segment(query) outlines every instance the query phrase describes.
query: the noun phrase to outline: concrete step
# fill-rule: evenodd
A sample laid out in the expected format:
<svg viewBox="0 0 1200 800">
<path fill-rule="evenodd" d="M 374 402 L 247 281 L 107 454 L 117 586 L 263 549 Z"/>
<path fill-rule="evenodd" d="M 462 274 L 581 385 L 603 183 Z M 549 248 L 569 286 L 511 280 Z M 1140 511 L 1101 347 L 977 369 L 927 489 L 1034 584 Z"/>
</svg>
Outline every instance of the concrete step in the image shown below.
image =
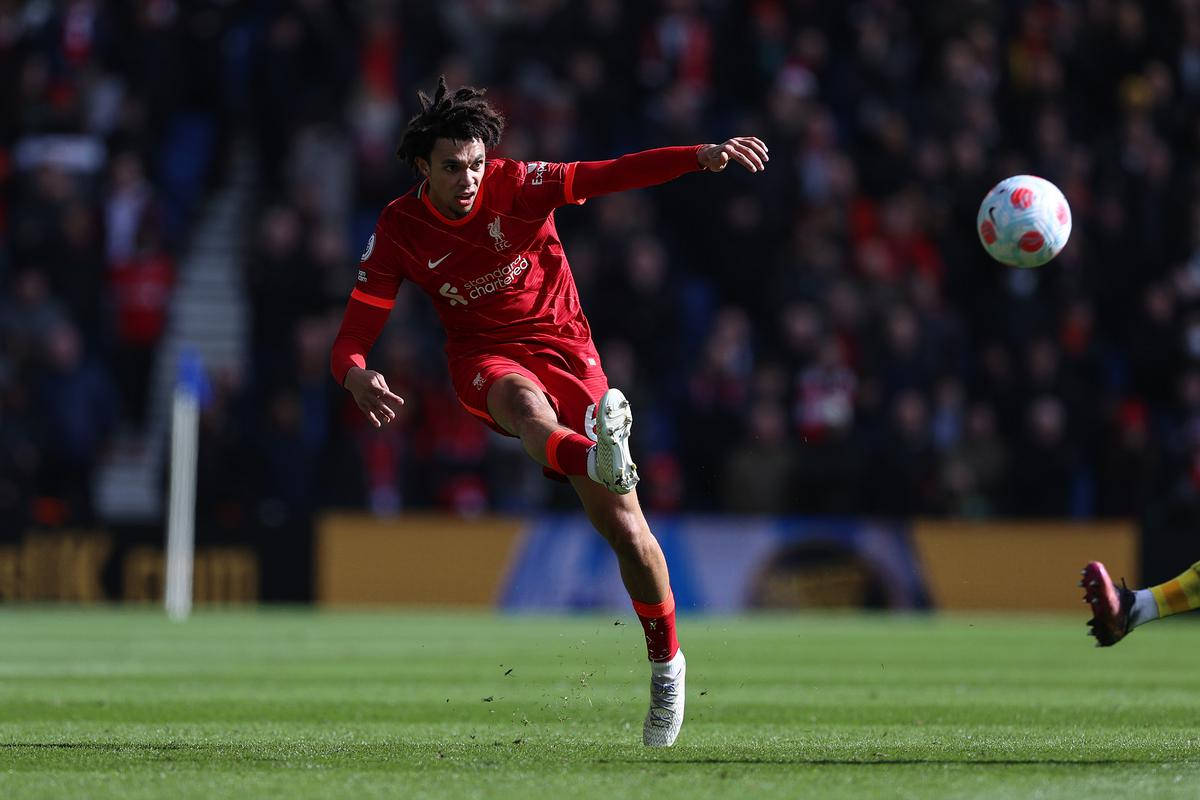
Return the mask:
<svg viewBox="0 0 1200 800">
<path fill-rule="evenodd" d="M 188 271 L 186 281 L 180 281 L 179 287 L 215 288 L 228 293 L 235 287 L 239 289 L 243 279 L 241 272 L 232 272 L 224 266 L 219 266 L 215 259 L 209 258 L 205 264 L 194 267 Z M 236 254 L 232 254 L 225 259 L 237 258 Z M 229 286 L 232 281 L 236 281 L 233 287 Z"/>
<path fill-rule="evenodd" d="M 186 333 L 190 338 L 201 339 L 215 335 L 220 336 L 222 332 L 238 325 L 241 318 L 229 311 L 227 306 L 223 307 L 217 304 L 204 304 L 182 309 L 174 316 L 172 328 L 179 333 Z"/>
</svg>

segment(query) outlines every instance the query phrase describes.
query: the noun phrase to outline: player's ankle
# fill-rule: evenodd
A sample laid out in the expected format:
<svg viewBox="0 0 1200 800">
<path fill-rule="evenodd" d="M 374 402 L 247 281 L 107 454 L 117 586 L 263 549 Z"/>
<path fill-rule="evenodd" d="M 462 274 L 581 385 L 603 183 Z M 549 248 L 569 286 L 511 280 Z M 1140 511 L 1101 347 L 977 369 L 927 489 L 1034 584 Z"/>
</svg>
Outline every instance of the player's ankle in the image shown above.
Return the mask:
<svg viewBox="0 0 1200 800">
<path fill-rule="evenodd" d="M 659 661 L 650 661 L 652 674 L 659 675 L 675 675 L 682 668 L 683 662 L 682 649 L 676 645 L 675 651 L 670 658 Z"/>
<path fill-rule="evenodd" d="M 1158 618 L 1159 614 L 1157 603 L 1150 589 L 1141 589 L 1134 592 L 1134 601 L 1129 612 L 1129 629 L 1133 628 L 1144 623 Z"/>
</svg>

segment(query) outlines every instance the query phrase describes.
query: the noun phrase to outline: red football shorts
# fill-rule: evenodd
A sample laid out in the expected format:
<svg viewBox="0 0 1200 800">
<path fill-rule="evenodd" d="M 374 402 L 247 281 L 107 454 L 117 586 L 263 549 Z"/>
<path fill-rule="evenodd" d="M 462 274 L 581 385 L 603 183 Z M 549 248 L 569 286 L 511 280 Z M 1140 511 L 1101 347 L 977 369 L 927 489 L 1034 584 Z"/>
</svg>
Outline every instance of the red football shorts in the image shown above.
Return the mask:
<svg viewBox="0 0 1200 800">
<path fill-rule="evenodd" d="M 451 361 L 449 367 L 454 388 L 460 402 L 469 412 L 494 430 L 506 436 L 512 436 L 493 419 L 487 408 L 487 395 L 493 383 L 505 375 L 514 373 L 526 377 L 541 389 L 554 409 L 560 423 L 594 440 L 595 409 L 602 395 L 610 387 L 594 347 L 590 342 L 578 352 L 565 352 L 552 346 L 533 343 L 515 343 L 492 346 L 487 352 L 461 357 Z M 548 468 L 542 468 L 547 477 L 565 481 L 565 476 Z"/>
</svg>

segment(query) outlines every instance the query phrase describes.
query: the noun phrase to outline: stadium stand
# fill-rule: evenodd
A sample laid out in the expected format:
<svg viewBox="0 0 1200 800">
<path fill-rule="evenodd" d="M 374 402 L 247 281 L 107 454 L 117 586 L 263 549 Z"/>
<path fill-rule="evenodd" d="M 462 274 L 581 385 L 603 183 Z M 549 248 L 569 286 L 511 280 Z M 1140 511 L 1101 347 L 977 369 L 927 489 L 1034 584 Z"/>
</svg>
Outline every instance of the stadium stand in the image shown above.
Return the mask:
<svg viewBox="0 0 1200 800">
<path fill-rule="evenodd" d="M 425 300 L 405 288 L 373 359 L 409 404 L 398 425 L 376 434 L 327 376 L 324 361 L 362 249 L 380 208 L 412 184 L 393 151 L 418 89 L 437 80 L 485 85 L 511 121 L 501 152 L 516 159 L 579 160 L 754 131 L 771 145 L 772 167 L 759 179 L 687 180 L 562 211 L 557 217 L 607 372 L 639 408 L 636 442 L 647 508 L 927 516 L 1143 517 L 1189 521 L 1200 511 L 1200 263 L 1195 232 L 1200 86 L 1200 3 L 1179 0 L 1152 14 L 1139 3 L 703 2 L 620 3 L 615 0 L 417 4 L 309 2 L 8 2 L 0 4 L 0 526 L 91 520 L 98 466 L 126 432 L 144 430 L 164 395 L 146 388 L 193 231 L 244 142 L 256 188 L 250 241 L 233 284 L 251 307 L 242 367 L 216 371 L 201 434 L 201 515 L 260 522 L 332 507 L 525 511 L 569 502 L 511 442 L 489 434 L 457 406 L 445 373 L 436 323 Z M 1033 272 L 1001 268 L 981 252 L 971 223 L 980 197 L 1001 176 L 1040 173 L 1065 189 L 1077 219 L 1072 243 L 1054 263 Z"/>
</svg>

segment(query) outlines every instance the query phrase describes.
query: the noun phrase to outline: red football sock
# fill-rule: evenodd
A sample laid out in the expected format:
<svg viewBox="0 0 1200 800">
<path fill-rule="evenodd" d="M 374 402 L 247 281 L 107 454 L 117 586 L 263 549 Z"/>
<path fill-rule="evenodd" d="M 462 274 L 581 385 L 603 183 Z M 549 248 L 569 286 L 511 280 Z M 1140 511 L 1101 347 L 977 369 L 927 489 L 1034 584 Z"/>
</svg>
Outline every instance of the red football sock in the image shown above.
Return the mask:
<svg viewBox="0 0 1200 800">
<path fill-rule="evenodd" d="M 593 445 L 592 441 L 587 437 L 564 428 L 560 428 L 551 433 L 546 444 L 546 459 L 550 468 L 564 475 L 587 475 L 588 452 Z"/>
<path fill-rule="evenodd" d="M 675 605 L 673 594 L 669 592 L 667 597 L 663 602 L 651 604 L 633 600 L 633 607 L 642 624 L 646 638 L 649 660 L 656 662 L 665 662 L 673 658 L 679 649 L 679 645 L 676 635 L 676 624 Z"/>
</svg>

